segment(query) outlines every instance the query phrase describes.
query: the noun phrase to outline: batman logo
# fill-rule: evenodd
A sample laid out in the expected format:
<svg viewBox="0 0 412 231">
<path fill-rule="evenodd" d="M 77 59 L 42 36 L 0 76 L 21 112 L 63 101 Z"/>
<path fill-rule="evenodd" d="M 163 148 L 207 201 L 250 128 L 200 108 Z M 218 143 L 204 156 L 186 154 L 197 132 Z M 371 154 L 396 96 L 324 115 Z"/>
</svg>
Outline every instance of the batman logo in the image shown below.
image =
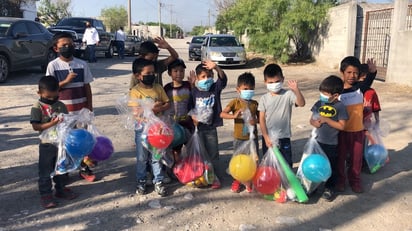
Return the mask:
<svg viewBox="0 0 412 231">
<path fill-rule="evenodd" d="M 335 108 L 329 105 L 325 105 L 321 106 L 318 110 L 320 116 L 327 117 L 334 117 L 336 114 L 337 113 Z"/>
</svg>

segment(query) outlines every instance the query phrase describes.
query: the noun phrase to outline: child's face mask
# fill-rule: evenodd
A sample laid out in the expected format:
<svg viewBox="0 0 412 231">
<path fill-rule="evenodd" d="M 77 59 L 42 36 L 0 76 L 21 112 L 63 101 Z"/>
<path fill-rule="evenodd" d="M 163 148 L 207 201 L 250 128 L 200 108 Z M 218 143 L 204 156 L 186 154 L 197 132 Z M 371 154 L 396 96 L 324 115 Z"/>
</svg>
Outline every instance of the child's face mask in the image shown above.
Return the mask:
<svg viewBox="0 0 412 231">
<path fill-rule="evenodd" d="M 198 80 L 196 83 L 197 88 L 202 91 L 209 91 L 210 88 L 214 82 L 212 77 L 208 77 L 207 79 Z"/>
<path fill-rule="evenodd" d="M 329 98 L 329 96 L 322 93 L 320 93 L 320 100 L 321 102 L 328 103 L 329 101 L 330 96 Z"/>
<path fill-rule="evenodd" d="M 279 92 L 282 88 L 283 86 L 283 82 L 277 82 L 275 83 L 268 83 L 267 86 L 267 90 L 269 90 L 271 92 L 275 93 Z"/>
<path fill-rule="evenodd" d="M 246 100 L 251 100 L 254 95 L 254 90 L 240 90 L 240 98 Z"/>
</svg>

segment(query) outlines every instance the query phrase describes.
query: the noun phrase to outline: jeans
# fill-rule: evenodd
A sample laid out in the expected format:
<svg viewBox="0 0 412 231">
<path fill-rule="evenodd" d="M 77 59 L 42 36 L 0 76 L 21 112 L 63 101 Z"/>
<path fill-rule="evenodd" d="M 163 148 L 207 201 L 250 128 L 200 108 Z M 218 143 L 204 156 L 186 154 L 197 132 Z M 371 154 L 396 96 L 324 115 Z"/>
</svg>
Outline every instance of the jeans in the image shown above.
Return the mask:
<svg viewBox="0 0 412 231">
<path fill-rule="evenodd" d="M 325 184 L 325 188 L 331 189 L 334 190 L 338 176 L 337 163 L 338 154 L 338 150 L 337 145 L 333 145 L 320 143 L 318 141 L 318 143 L 324 152 L 327 156 L 329 160 L 331 167 L 332 172 L 331 177 L 327 180 Z"/>
<path fill-rule="evenodd" d="M 56 186 L 55 187 L 56 191 L 62 191 L 67 183 L 68 179 L 68 174 L 58 175 L 51 177 L 51 175 L 54 171 L 58 153 L 58 149 L 55 145 L 47 143 L 39 144 L 39 151 L 38 174 L 39 177 L 38 182 L 38 188 L 41 196 L 48 195 L 52 194 L 52 178 Z"/>
<path fill-rule="evenodd" d="M 97 60 L 95 54 L 95 46 L 97 45 L 87 45 L 87 49 L 89 50 L 89 60 L 90 64 L 92 62 L 97 62 Z"/>
<path fill-rule="evenodd" d="M 208 156 L 212 163 L 215 169 L 218 165 L 219 161 L 218 138 L 217 133 L 217 129 L 215 128 L 211 128 L 213 129 L 206 129 L 198 130 L 198 132 L 200 140 L 203 144 L 207 152 Z"/>
<path fill-rule="evenodd" d="M 122 59 L 124 59 L 124 41 L 116 41 L 116 48 L 118 53 L 118 57 Z"/>
<path fill-rule="evenodd" d="M 160 161 L 160 160 L 155 159 L 153 154 L 151 153 L 143 146 L 142 141 L 142 133 L 143 129 L 142 129 L 135 131 L 136 156 L 137 163 L 136 164 L 136 176 L 137 182 L 146 182 L 147 165 L 150 164 L 153 172 L 153 183 L 162 182 L 164 177 L 162 170 L 162 165 Z"/>
<path fill-rule="evenodd" d="M 282 138 L 278 140 L 278 146 L 279 150 L 284 158 L 291 168 L 292 168 L 293 164 L 292 157 L 291 143 L 290 138 Z M 262 149 L 264 156 L 269 148 L 267 147 L 264 139 L 262 135 Z"/>
</svg>

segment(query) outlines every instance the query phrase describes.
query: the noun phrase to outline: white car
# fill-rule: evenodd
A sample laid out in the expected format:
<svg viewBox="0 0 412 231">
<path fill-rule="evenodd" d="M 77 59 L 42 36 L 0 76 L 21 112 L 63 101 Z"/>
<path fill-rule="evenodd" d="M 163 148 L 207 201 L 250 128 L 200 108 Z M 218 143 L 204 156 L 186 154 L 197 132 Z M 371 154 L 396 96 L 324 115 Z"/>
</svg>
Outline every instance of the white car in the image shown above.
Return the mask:
<svg viewBox="0 0 412 231">
<path fill-rule="evenodd" d="M 244 47 L 244 45 L 239 43 L 235 36 L 231 35 L 223 34 L 216 35 L 207 35 L 203 42 L 201 49 L 201 61 L 207 60 L 211 60 L 216 63 L 220 66 L 239 66 L 247 64 L 246 53 Z"/>
</svg>

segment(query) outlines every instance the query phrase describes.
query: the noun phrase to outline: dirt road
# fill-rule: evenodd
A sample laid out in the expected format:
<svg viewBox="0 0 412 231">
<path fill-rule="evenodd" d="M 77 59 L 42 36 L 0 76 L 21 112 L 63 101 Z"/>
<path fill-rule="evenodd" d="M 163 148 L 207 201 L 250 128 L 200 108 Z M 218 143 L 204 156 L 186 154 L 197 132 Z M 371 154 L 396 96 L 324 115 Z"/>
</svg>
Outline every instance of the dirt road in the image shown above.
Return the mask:
<svg viewBox="0 0 412 231">
<path fill-rule="evenodd" d="M 377 81 L 373 84 L 379 95 L 382 107 L 381 118 L 386 120 L 391 126 L 391 132 L 384 140 L 389 152 L 391 160 L 389 164 L 375 174 L 362 174 L 365 194 L 354 194 L 349 189 L 330 203 L 322 200 L 319 193 L 313 195 L 308 203 L 300 204 L 293 202 L 282 204 L 264 200 L 260 194 L 243 192 L 236 194 L 230 192 L 231 178 L 224 173 L 230 159 L 232 144 L 231 136 L 233 121 L 225 121 L 225 126 L 218 129 L 219 135 L 219 147 L 221 156 L 219 174 L 223 176 L 223 188 L 218 190 L 189 188 L 177 183 L 170 184 L 172 195 L 161 199 L 155 192 L 142 197 L 135 195 L 135 158 L 132 133 L 123 129 L 114 105 L 116 100 L 127 92 L 133 58 L 128 56 L 125 60 L 101 58 L 98 62 L 90 65 L 95 80 L 92 84 L 95 112 L 95 125 L 114 142 L 115 152 L 111 159 L 100 163 L 94 170 L 98 177 L 97 182 L 89 183 L 79 179 L 76 172 L 72 173 L 70 187 L 81 195 L 71 202 L 60 201 L 58 208 L 44 211 L 40 206 L 37 184 L 38 134 L 32 130 L 29 120 L 30 107 L 37 98 L 37 81 L 43 73 L 36 71 L 30 73 L 20 72 L 13 74 L 7 83 L 1 84 L 0 133 L 0 231 L 11 230 L 227 230 L 377 230 L 412 231 L 412 188 L 411 155 L 412 151 L 411 88 Z M 292 122 L 293 128 L 292 143 L 295 167 L 299 162 L 303 147 L 309 136 L 311 128 L 308 122 L 311 106 L 319 96 L 317 88 L 320 80 L 332 73 L 339 74 L 334 70 L 326 70 L 315 65 L 292 65 L 283 67 L 286 79 L 297 79 L 307 102 L 306 107 L 294 109 Z M 266 92 L 263 83 L 262 66 L 256 61 L 252 67 L 239 69 L 231 68 L 225 70 L 229 78 L 229 84 L 222 94 L 223 105 L 236 96 L 234 85 L 237 77 L 241 72 L 250 71 L 255 75 L 257 80 L 256 99 Z M 187 45 L 185 40 L 169 40 L 177 50 L 183 59 L 187 61 Z M 197 62 L 187 62 L 187 71 L 193 69 Z M 165 73 L 164 82 L 171 81 Z"/>
</svg>

